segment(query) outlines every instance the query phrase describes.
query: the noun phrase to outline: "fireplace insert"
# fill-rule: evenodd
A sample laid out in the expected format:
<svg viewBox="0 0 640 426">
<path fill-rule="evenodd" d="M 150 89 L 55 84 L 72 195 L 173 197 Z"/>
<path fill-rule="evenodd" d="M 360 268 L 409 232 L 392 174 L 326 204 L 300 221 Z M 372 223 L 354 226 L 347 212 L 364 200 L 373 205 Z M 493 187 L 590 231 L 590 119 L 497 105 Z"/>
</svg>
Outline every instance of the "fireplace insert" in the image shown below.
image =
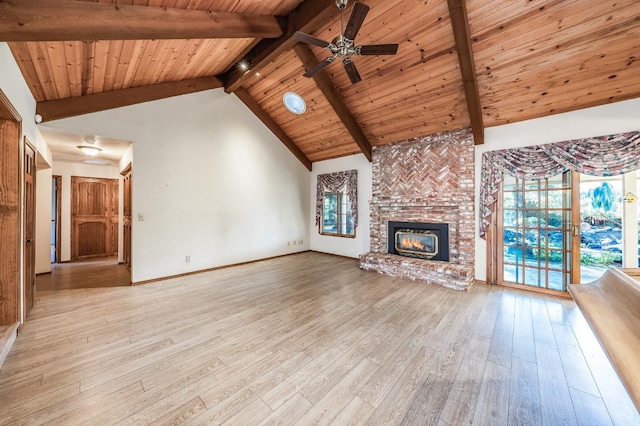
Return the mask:
<svg viewBox="0 0 640 426">
<path fill-rule="evenodd" d="M 448 223 L 402 222 L 391 221 L 388 224 L 388 252 L 391 254 L 430 260 L 449 261 L 449 240 Z"/>
</svg>

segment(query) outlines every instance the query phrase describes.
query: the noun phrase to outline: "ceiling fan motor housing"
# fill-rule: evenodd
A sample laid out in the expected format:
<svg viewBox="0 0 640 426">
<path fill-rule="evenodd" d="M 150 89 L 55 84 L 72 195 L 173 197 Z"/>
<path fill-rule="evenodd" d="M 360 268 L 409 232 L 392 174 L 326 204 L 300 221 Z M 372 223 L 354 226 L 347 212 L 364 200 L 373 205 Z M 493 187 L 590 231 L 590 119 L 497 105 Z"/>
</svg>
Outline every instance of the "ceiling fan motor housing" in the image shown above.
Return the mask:
<svg viewBox="0 0 640 426">
<path fill-rule="evenodd" d="M 356 53 L 353 40 L 348 39 L 340 35 L 333 40 L 332 43 L 327 46 L 326 49 L 330 50 L 333 54 L 338 56 L 344 58 Z"/>
</svg>

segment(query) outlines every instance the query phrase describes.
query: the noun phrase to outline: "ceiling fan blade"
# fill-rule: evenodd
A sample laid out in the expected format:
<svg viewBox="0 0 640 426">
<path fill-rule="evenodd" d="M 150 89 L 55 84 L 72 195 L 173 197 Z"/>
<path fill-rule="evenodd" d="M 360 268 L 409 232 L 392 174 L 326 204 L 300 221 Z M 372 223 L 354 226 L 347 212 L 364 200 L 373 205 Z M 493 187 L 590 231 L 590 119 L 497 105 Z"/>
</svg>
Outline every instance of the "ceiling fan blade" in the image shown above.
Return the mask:
<svg viewBox="0 0 640 426">
<path fill-rule="evenodd" d="M 350 17 L 345 29 L 343 36 L 350 40 L 354 40 L 355 37 L 364 21 L 369 10 L 369 6 L 365 5 L 366 4 L 355 2 Z"/>
<path fill-rule="evenodd" d="M 358 46 L 356 49 L 356 54 L 363 55 L 396 55 L 398 48 L 398 44 L 379 44 L 377 45 L 368 45 Z"/>
<path fill-rule="evenodd" d="M 311 35 L 298 31 L 293 34 L 292 38 L 296 41 L 308 44 L 319 46 L 325 48 L 329 45 L 329 42 L 319 39 Z"/>
<path fill-rule="evenodd" d="M 331 56 L 333 57 L 329 57 L 324 60 L 320 62 L 303 74 L 304 77 L 312 77 L 322 70 L 330 64 L 335 60 L 335 57 Z"/>
<path fill-rule="evenodd" d="M 343 65 L 352 84 L 354 84 L 360 81 L 361 81 L 361 77 L 356 67 L 354 62 L 350 59 L 348 58 L 343 60 Z"/>
</svg>

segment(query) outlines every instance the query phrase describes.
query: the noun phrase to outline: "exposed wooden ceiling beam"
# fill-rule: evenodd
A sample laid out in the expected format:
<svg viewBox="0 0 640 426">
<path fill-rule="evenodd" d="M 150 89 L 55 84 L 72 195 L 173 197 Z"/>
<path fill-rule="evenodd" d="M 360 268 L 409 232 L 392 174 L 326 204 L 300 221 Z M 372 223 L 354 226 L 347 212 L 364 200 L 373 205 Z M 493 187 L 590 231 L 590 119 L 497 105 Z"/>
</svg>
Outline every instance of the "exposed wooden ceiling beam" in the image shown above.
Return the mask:
<svg viewBox="0 0 640 426">
<path fill-rule="evenodd" d="M 349 132 L 367 159 L 372 162 L 372 147 L 366 136 L 346 105 L 341 97 L 337 92 L 326 72 L 323 70 L 315 74 L 313 78 L 319 88 Z M 318 61 L 308 45 L 304 44 L 295 44 L 294 49 L 296 54 L 306 68 L 308 70 L 317 65 Z"/>
<path fill-rule="evenodd" d="M 450 15 L 463 82 L 467 104 L 474 140 L 476 145 L 484 143 L 484 127 L 476 74 L 472 48 L 472 43 L 470 38 L 465 0 L 448 0 L 448 4 Z"/>
<path fill-rule="evenodd" d="M 280 127 L 243 87 L 239 87 L 234 93 L 253 113 L 260 120 L 271 130 L 300 162 L 310 171 L 312 170 L 312 163 L 308 158 Z"/>
<path fill-rule="evenodd" d="M 211 76 L 172 82 L 160 83 L 152 85 L 125 89 L 62 99 L 38 102 L 36 106 L 36 113 L 41 115 L 44 121 L 48 121 L 96 112 L 114 108 L 147 102 L 180 95 L 218 88 L 222 87 L 222 82 L 215 77 Z"/>
<path fill-rule="evenodd" d="M 250 72 L 242 72 L 233 66 L 222 75 L 217 76 L 225 83 L 225 91 L 230 94 L 240 87 L 254 74 L 261 71 L 264 67 L 283 53 L 291 49 L 296 42 L 291 37 L 296 30 L 308 33 L 312 33 L 325 24 L 340 13 L 335 4 L 335 0 L 305 0 L 290 14 L 287 31 L 280 38 L 262 40 L 259 44 L 244 56 L 251 68 Z"/>
<path fill-rule="evenodd" d="M 79 40 L 111 40 L 229 38 L 269 38 L 279 37 L 283 32 L 276 17 L 271 16 L 216 12 L 204 10 L 193 10 L 67 0 L 0 0 L 0 41 L 56 41 Z"/>
</svg>

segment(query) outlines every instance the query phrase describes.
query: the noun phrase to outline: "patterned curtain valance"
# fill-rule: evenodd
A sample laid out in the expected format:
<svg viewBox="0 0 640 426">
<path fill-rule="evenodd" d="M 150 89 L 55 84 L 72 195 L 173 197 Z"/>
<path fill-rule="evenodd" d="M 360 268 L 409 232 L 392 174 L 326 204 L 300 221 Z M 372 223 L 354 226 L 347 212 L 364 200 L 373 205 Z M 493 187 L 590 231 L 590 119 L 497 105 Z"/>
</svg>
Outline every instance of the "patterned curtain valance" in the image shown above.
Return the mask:
<svg viewBox="0 0 640 426">
<path fill-rule="evenodd" d="M 350 202 L 354 223 L 354 228 L 357 227 L 358 220 L 357 189 L 357 170 L 350 170 L 346 171 L 317 175 L 317 182 L 316 207 L 316 226 L 319 226 L 321 217 L 325 190 L 333 192 L 338 192 L 345 188 L 347 196 Z"/>
<path fill-rule="evenodd" d="M 480 201 L 480 236 L 485 239 L 487 226 L 495 205 L 496 199 L 504 174 L 523 179 L 535 180 L 548 178 L 569 170 L 596 176 L 614 176 L 640 169 L 640 131 L 574 140 L 550 144 L 488 152 L 483 154 L 481 176 Z"/>
</svg>

